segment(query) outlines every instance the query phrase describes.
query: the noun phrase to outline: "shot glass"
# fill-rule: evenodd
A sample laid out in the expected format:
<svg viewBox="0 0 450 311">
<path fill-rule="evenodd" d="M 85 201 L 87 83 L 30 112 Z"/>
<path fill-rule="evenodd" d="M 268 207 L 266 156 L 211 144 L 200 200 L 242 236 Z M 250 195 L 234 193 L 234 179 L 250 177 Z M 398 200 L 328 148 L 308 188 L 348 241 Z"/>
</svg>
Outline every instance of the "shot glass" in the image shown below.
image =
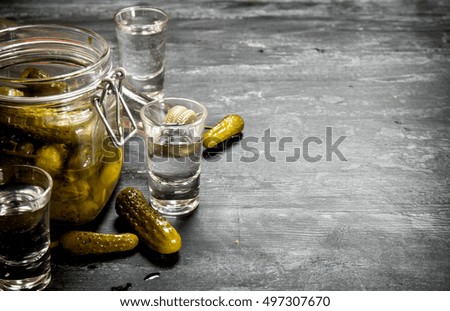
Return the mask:
<svg viewBox="0 0 450 311">
<path fill-rule="evenodd" d="M 202 135 L 207 114 L 206 108 L 198 102 L 182 98 L 165 98 L 147 105 L 142 108 L 140 112 L 144 128 L 146 141 L 148 172 L 148 184 L 150 192 L 150 204 L 165 216 L 183 216 L 191 213 L 199 206 Z M 173 122 L 167 123 L 167 115 L 170 109 L 176 106 L 182 106 L 190 110 L 195 117 L 192 122 L 187 124 Z"/>
<path fill-rule="evenodd" d="M 0 167 L 0 290 L 43 290 L 49 283 L 51 278 L 50 263 L 50 240 L 49 217 L 49 205 L 53 181 L 48 173 L 37 167 L 25 165 L 15 165 L 6 167 Z"/>
<path fill-rule="evenodd" d="M 114 18 L 116 26 L 120 64 L 126 70 L 127 74 L 126 80 L 131 86 L 153 98 L 162 98 L 164 93 L 163 90 L 164 83 L 166 31 L 169 19 L 168 15 L 163 11 L 156 8 L 140 6 L 133 6 L 124 8 L 117 12 Z"/>
</svg>

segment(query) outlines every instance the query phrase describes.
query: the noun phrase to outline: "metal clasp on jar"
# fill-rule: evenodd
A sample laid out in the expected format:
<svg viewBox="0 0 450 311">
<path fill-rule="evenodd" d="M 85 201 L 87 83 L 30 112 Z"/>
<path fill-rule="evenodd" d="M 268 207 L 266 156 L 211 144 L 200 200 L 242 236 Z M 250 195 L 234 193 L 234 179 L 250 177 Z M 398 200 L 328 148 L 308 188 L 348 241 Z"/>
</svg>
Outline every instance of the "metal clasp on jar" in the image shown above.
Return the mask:
<svg viewBox="0 0 450 311">
<path fill-rule="evenodd" d="M 115 69 L 109 77 L 102 79 L 98 89 L 102 89 L 102 94 L 93 96 L 92 101 L 105 125 L 110 138 L 117 147 L 122 147 L 137 131 L 137 125 L 122 95 L 122 81 L 125 77 L 126 73 L 124 69 L 119 67 Z M 115 96 L 115 120 L 112 121 L 117 124 L 111 125 L 108 120 L 108 103 L 106 99 L 109 96 Z M 130 131 L 126 137 L 124 131 L 122 124 L 122 108 L 128 118 L 129 118 L 131 126 Z M 113 125 L 117 129 L 113 130 Z"/>
</svg>

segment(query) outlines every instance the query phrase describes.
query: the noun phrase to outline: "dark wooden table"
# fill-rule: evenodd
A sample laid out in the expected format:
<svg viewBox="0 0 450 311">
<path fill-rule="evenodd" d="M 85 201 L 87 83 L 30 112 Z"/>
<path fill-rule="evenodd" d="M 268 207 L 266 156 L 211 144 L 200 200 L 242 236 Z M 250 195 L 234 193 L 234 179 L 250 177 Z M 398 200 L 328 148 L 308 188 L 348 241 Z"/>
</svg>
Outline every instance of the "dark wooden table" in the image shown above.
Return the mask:
<svg viewBox="0 0 450 311">
<path fill-rule="evenodd" d="M 51 290 L 450 290 L 450 77 L 450 2 L 437 0 L 409 1 L 193 1 L 151 1 L 151 5 L 165 9 L 171 16 L 167 46 L 166 95 L 193 98 L 203 103 L 209 110 L 208 124 L 213 124 L 229 113 L 238 113 L 246 119 L 244 137 L 223 152 L 205 155 L 202 164 L 200 208 L 190 217 L 171 221 L 183 238 L 183 249 L 176 256 L 160 256 L 143 248 L 123 255 L 99 257 L 70 257 L 57 251 L 53 254 Z M 0 17 L 14 20 L 18 23 L 67 23 L 92 29 L 107 37 L 117 61 L 116 39 L 112 16 L 119 8 L 137 3 L 132 1 L 66 0 L 1 0 Z M 85 228 L 102 232 L 117 232 L 123 230 L 113 208 L 115 195 L 123 186 L 134 186 L 148 194 L 144 153 L 137 137 L 126 148 L 123 172 L 113 198 L 100 216 Z M 159 278 L 144 280 L 150 273 L 160 273 Z"/>
</svg>

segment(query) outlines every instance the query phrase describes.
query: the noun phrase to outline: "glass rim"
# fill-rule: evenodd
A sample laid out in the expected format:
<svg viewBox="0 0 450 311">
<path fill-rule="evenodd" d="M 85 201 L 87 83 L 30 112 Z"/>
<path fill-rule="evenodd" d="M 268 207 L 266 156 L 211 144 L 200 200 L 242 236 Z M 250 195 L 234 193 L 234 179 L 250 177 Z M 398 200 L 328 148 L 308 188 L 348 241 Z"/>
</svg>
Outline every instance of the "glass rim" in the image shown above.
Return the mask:
<svg viewBox="0 0 450 311">
<path fill-rule="evenodd" d="M 158 20 L 158 22 L 164 25 L 169 21 L 169 17 L 167 13 L 163 10 L 155 7 L 148 6 L 136 5 L 137 6 L 133 6 L 125 7 L 116 12 L 114 16 L 114 20 L 116 24 L 117 25 L 121 28 L 127 29 L 132 27 L 126 25 L 121 22 L 124 19 L 120 19 L 120 16 L 124 14 L 124 13 L 140 11 L 148 11 L 160 13 L 163 18 L 160 20 Z M 150 26 L 154 24 L 156 23 L 152 23 Z"/>
<path fill-rule="evenodd" d="M 82 77 L 93 72 L 98 72 L 99 81 L 112 69 L 111 54 L 111 50 L 108 41 L 100 34 L 92 30 L 85 28 L 71 25 L 59 24 L 29 24 L 9 27 L 0 30 L 0 36 L 9 33 L 11 40 L 0 42 L 0 52 L 4 52 L 14 48 L 17 44 L 24 45 L 31 45 L 30 50 L 32 50 L 32 44 L 53 43 L 70 46 L 67 39 L 63 37 L 63 33 L 70 34 L 72 33 L 77 34 L 86 35 L 97 42 L 99 46 L 98 55 L 93 63 L 70 72 L 45 78 L 33 79 L 27 79 L 27 83 L 50 83 L 68 80 Z M 43 103 L 53 102 L 54 100 L 61 101 L 79 96 L 84 93 L 94 89 L 98 86 L 98 82 L 64 93 L 59 94 L 28 97 L 30 96 L 12 96 L 0 95 L 0 101 L 17 104 L 24 102 L 28 104 Z M 23 35 L 29 29 L 40 33 L 24 43 L 19 43 L 15 42 L 13 34 L 16 33 Z M 0 75 L 0 82 L 6 85 L 20 83 L 20 79 Z M 82 48 L 90 53 L 89 42 L 83 45 L 81 41 L 76 41 L 77 46 Z M 62 32 L 60 36 L 53 35 L 58 32 Z M 49 58 L 55 57 L 49 54 Z"/>
<path fill-rule="evenodd" d="M 145 127 L 145 123 L 149 123 L 152 126 L 167 129 L 172 129 L 189 128 L 197 126 L 205 121 L 207 117 L 208 112 L 205 106 L 194 100 L 185 98 L 177 97 L 166 97 L 168 98 L 157 99 L 159 100 L 152 101 L 142 107 L 140 111 L 140 115 Z M 172 100 L 189 102 L 199 106 L 202 111 L 202 116 L 192 123 L 184 124 L 159 124 L 154 122 L 146 116 L 146 112 L 150 107 L 156 104 L 160 104 L 158 105 L 164 104 L 165 100 L 168 102 Z"/>
<path fill-rule="evenodd" d="M 96 62 L 90 65 L 68 73 L 63 74 L 45 78 L 33 79 L 29 79 L 32 83 L 34 80 L 40 82 L 52 82 L 57 80 L 61 80 L 68 77 L 77 76 L 82 74 L 86 72 L 94 70 L 103 60 L 109 56 L 110 52 L 110 48 L 108 43 L 105 38 L 98 33 L 89 29 L 76 26 L 69 25 L 49 24 L 31 24 L 29 25 L 25 25 L 15 26 L 3 29 L 0 30 L 3 33 L 15 31 L 19 31 L 29 29 L 35 29 L 40 28 L 44 30 L 52 31 L 57 30 L 74 31 L 79 33 L 83 33 L 87 34 L 98 41 L 101 45 L 103 50 Z M 47 42 L 51 41 L 48 37 L 44 37 L 44 33 L 42 38 L 40 38 L 43 42 Z M 0 74 L 0 80 L 14 80 L 9 77 L 1 76 Z M 58 40 L 65 39 L 62 37 L 60 38 L 52 37 L 51 40 Z"/>
<path fill-rule="evenodd" d="M 14 173 L 21 169 L 31 169 L 40 173 L 44 175 L 48 182 L 48 184 L 46 188 L 42 194 L 37 198 L 31 200 L 26 203 L 33 202 L 37 202 L 50 195 L 53 187 L 53 179 L 50 174 L 43 169 L 39 167 L 31 165 L 25 164 L 13 164 L 15 165 L 4 166 L 0 165 L 0 172 L 4 171 L 5 169 L 10 171 Z"/>
</svg>

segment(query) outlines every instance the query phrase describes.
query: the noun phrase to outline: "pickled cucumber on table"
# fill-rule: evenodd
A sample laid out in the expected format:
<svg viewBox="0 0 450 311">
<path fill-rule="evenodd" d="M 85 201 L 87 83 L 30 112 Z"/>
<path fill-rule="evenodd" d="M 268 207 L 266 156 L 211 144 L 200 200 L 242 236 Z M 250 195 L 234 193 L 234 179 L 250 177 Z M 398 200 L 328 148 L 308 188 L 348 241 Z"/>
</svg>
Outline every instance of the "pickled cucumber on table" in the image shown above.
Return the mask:
<svg viewBox="0 0 450 311">
<path fill-rule="evenodd" d="M 45 82 L 51 78 L 46 72 L 41 69 L 34 67 L 28 67 L 23 70 L 21 75 L 21 79 L 30 80 L 30 79 L 34 81 L 25 81 L 28 88 L 27 92 L 27 96 L 47 96 L 56 95 L 68 92 L 68 88 L 67 83 L 60 81 L 51 81 Z"/>
<path fill-rule="evenodd" d="M 131 233 L 111 234 L 113 233 L 101 233 L 86 231 L 73 230 L 65 233 L 59 238 L 59 245 L 61 245 L 63 249 L 72 254 L 79 255 L 99 255 L 112 253 L 129 251 L 133 249 L 138 245 L 139 239 L 135 234 Z"/>
<path fill-rule="evenodd" d="M 220 122 L 206 132 L 203 136 L 203 144 L 205 148 L 212 148 L 216 147 L 220 143 L 224 142 L 231 137 L 241 132 L 244 128 L 245 123 L 242 117 L 236 114 L 229 114 L 223 118 Z"/>
<path fill-rule="evenodd" d="M 150 248 L 162 254 L 170 254 L 178 252 L 182 246 L 181 237 L 175 228 L 155 209 L 150 205 L 141 191 L 132 187 L 126 187 L 120 191 L 117 196 L 115 208 L 118 215 L 125 220 L 126 220 L 142 241 Z"/>
</svg>

